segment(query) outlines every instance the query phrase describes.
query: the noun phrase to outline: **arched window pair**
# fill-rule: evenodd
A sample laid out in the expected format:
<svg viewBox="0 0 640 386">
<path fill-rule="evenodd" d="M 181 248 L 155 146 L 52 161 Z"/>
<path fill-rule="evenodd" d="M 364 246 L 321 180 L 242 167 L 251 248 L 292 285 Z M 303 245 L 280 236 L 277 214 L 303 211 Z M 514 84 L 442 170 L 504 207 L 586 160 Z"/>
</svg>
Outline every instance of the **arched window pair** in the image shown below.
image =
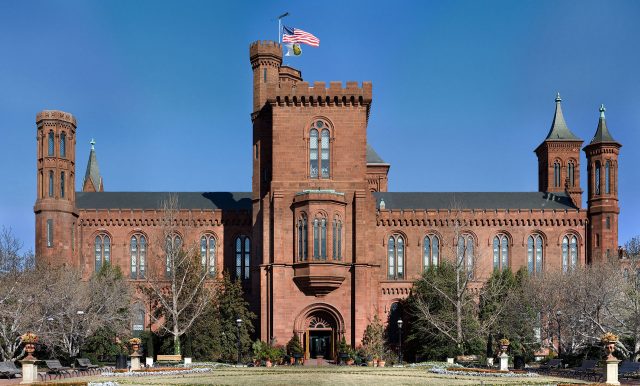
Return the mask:
<svg viewBox="0 0 640 386">
<path fill-rule="evenodd" d="M 48 196 L 50 197 L 54 197 L 54 173 L 53 171 L 49 171 L 48 188 Z M 60 175 L 60 198 L 64 198 L 65 196 L 66 184 L 65 177 L 65 173 L 63 170 Z"/>
<path fill-rule="evenodd" d="M 393 280 L 400 280 L 404 279 L 404 267 L 405 245 L 403 236 L 399 235 L 393 235 L 389 237 L 387 244 L 388 273 L 388 279 Z"/>
<path fill-rule="evenodd" d="M 329 225 L 325 217 L 320 216 L 315 218 L 311 224 L 313 241 L 313 248 L 312 255 L 314 260 L 327 260 L 328 256 L 327 247 L 327 229 Z M 308 259 L 308 244 L 307 221 L 307 216 L 303 213 L 297 223 L 298 260 L 305 261 Z M 342 238 L 343 224 L 339 217 L 336 216 L 331 224 L 332 228 L 332 260 L 342 260 Z"/>
<path fill-rule="evenodd" d="M 110 264 L 110 250 L 111 242 L 110 237 L 106 234 L 100 234 L 95 237 L 94 243 L 95 271 L 99 271 L 103 265 Z"/>
<path fill-rule="evenodd" d="M 175 262 L 182 248 L 182 239 L 179 235 L 175 234 L 171 234 L 167 236 L 165 244 L 165 254 L 166 258 L 165 267 L 165 272 L 167 276 L 171 276 L 173 274 Z"/>
<path fill-rule="evenodd" d="M 309 147 L 310 151 L 309 155 L 310 173 L 310 178 L 329 178 L 330 174 L 330 135 L 329 126 L 324 120 L 318 120 L 313 122 L 309 134 Z"/>
<path fill-rule="evenodd" d="M 578 250 L 577 239 L 575 235 L 568 235 L 563 237 L 562 244 L 562 266 L 563 272 L 567 272 L 568 270 L 573 269 L 577 266 L 578 262 Z"/>
<path fill-rule="evenodd" d="M 474 238 L 470 235 L 462 235 L 458 237 L 457 254 L 457 263 L 459 269 L 464 268 L 470 278 L 474 278 L 474 265 L 475 263 L 474 258 Z"/>
<path fill-rule="evenodd" d="M 435 235 L 432 234 L 425 236 L 423 243 L 423 269 L 427 270 L 430 266 L 437 267 L 439 263 L 439 257 L 440 243 L 438 237 Z"/>
<path fill-rule="evenodd" d="M 509 268 L 509 242 L 507 236 L 503 234 L 499 234 L 493 238 L 493 270 L 503 270 Z"/>
<path fill-rule="evenodd" d="M 65 158 L 66 156 L 66 133 L 60 133 L 59 141 L 59 145 L 60 157 Z M 55 141 L 54 136 L 54 132 L 50 131 L 48 134 L 48 156 L 55 156 L 55 147 L 54 145 Z"/>
<path fill-rule="evenodd" d="M 145 277 L 146 258 L 147 250 L 147 241 L 145 236 L 140 234 L 136 234 L 131 237 L 130 242 L 130 274 L 132 279 L 144 279 Z"/>
<path fill-rule="evenodd" d="M 249 238 L 245 235 L 238 235 L 235 240 L 235 251 L 236 271 L 235 271 L 237 279 L 248 280 L 250 277 L 250 265 L 251 243 Z"/>
<path fill-rule="evenodd" d="M 543 267 L 543 240 L 541 235 L 536 234 L 528 237 L 527 246 L 527 250 L 528 272 L 533 275 L 542 273 Z"/>
<path fill-rule="evenodd" d="M 200 246 L 201 264 L 204 270 L 206 270 L 209 276 L 215 276 L 216 268 L 216 238 L 212 235 L 208 234 L 202 236 L 200 242 Z"/>
<path fill-rule="evenodd" d="M 326 218 L 315 218 L 313 221 L 313 256 L 314 260 L 327 260 L 327 246 L 326 242 L 327 236 L 327 223 Z"/>
</svg>

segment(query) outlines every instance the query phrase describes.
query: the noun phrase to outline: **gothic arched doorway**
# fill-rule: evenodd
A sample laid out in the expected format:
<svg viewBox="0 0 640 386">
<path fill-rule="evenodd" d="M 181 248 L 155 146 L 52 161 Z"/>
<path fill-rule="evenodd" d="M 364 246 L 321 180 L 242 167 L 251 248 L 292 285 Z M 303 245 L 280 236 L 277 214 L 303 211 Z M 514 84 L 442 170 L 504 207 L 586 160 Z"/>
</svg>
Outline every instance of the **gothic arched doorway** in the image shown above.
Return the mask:
<svg viewBox="0 0 640 386">
<path fill-rule="evenodd" d="M 335 359 L 337 347 L 344 334 L 344 323 L 341 316 L 336 309 L 328 305 L 314 305 L 306 308 L 298 317 L 295 322 L 295 331 L 303 344 L 305 354 L 305 358 L 314 358 L 322 357 L 326 359 Z"/>
</svg>

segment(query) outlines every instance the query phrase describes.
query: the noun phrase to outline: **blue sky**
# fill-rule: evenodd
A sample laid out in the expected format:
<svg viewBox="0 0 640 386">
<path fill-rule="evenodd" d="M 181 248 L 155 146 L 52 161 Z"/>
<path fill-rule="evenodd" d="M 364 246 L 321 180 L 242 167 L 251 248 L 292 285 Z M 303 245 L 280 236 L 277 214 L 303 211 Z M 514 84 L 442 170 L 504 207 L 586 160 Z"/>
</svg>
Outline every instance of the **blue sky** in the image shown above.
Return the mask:
<svg viewBox="0 0 640 386">
<path fill-rule="evenodd" d="M 640 1 L 438 1 L 392 2 L 360 1 L 319 2 L 177 1 L 3 1 L 0 5 L 0 115 L 2 182 L 0 186 L 0 225 L 11 226 L 26 248 L 33 248 L 36 174 L 35 114 L 42 109 L 61 109 L 77 116 L 77 189 L 81 188 L 92 136 L 95 140 L 100 167 L 107 191 L 249 191 L 251 187 L 251 73 L 247 46 L 256 39 L 277 39 L 277 15 L 290 12 L 285 24 L 312 32 L 322 40 L 319 48 L 304 48 L 303 56 L 285 62 L 302 70 L 305 81 L 372 80 L 374 97 L 367 139 L 390 165 L 390 191 L 537 191 L 537 162 L 533 151 L 546 135 L 552 120 L 556 90 L 561 92 L 565 117 L 571 130 L 588 143 L 596 129 L 600 102 L 607 106 L 607 122 L 613 136 L 623 144 L 620 159 L 620 243 L 640 233 L 640 133 L 640 49 Z M 586 166 L 582 158 L 582 185 L 585 190 Z"/>
</svg>

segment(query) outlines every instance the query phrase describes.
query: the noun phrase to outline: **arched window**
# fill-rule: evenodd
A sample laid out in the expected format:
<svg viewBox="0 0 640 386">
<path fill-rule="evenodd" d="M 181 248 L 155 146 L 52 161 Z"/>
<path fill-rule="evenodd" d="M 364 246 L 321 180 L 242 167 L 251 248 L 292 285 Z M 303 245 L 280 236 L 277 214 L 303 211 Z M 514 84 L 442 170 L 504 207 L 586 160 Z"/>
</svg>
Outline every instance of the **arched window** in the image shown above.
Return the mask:
<svg viewBox="0 0 640 386">
<path fill-rule="evenodd" d="M 327 240 L 327 222 L 325 218 L 315 218 L 313 224 L 313 239 L 314 237 L 313 258 L 316 260 L 326 260 L 327 256 L 327 250 L 326 246 Z"/>
<path fill-rule="evenodd" d="M 560 175 L 560 165 L 558 161 L 554 162 L 554 185 L 555 187 L 559 187 L 561 186 Z"/>
<path fill-rule="evenodd" d="M 48 156 L 54 156 L 55 154 L 55 150 L 54 135 L 53 131 L 50 131 L 48 135 Z"/>
<path fill-rule="evenodd" d="M 180 252 L 182 248 L 182 241 L 181 237 L 177 234 L 171 234 L 166 237 L 165 252 L 166 258 L 165 267 L 165 271 L 167 276 L 171 276 L 173 274 L 175 262 L 178 257 Z"/>
<path fill-rule="evenodd" d="M 54 197 L 54 173 L 53 171 L 49 171 L 49 186 L 48 193 L 49 197 Z"/>
<path fill-rule="evenodd" d="M 596 161 L 595 166 L 595 194 L 598 195 L 600 194 L 600 182 L 601 166 L 599 161 Z"/>
<path fill-rule="evenodd" d="M 309 138 L 309 147 L 310 151 L 309 155 L 310 159 L 310 178 L 330 178 L 330 133 L 328 124 L 320 119 L 312 123 Z"/>
<path fill-rule="evenodd" d="M 140 337 L 141 333 L 144 331 L 145 319 L 145 310 L 142 304 L 139 303 L 134 306 L 134 310 L 132 314 L 132 336 L 136 337 Z"/>
<path fill-rule="evenodd" d="M 427 270 L 430 266 L 437 267 L 439 263 L 439 240 L 437 236 L 432 234 L 428 234 L 430 235 L 425 236 L 423 243 L 423 270 Z"/>
<path fill-rule="evenodd" d="M 61 133 L 59 139 L 60 139 L 59 143 L 60 149 L 60 157 L 64 158 L 65 156 L 66 158 L 66 135 L 63 131 L 63 133 Z"/>
<path fill-rule="evenodd" d="M 543 264 L 543 240 L 539 234 L 529 236 L 527 246 L 528 270 L 530 274 L 539 274 L 542 272 Z"/>
<path fill-rule="evenodd" d="M 105 234 L 100 234 L 96 236 L 94 244 L 95 256 L 95 272 L 99 271 L 102 267 L 102 266 L 110 263 L 110 237 Z"/>
<path fill-rule="evenodd" d="M 577 239 L 575 235 L 568 235 L 563 237 L 562 246 L 562 266 L 563 272 L 567 272 L 568 270 L 573 269 L 577 266 L 578 260 L 578 252 Z"/>
<path fill-rule="evenodd" d="M 132 279 L 143 279 L 145 275 L 146 256 L 147 244 L 145 236 L 140 234 L 136 234 L 131 237 L 130 242 L 130 274 Z"/>
<path fill-rule="evenodd" d="M 332 231 L 333 238 L 332 250 L 333 249 L 332 255 L 334 260 L 342 260 L 342 223 L 340 219 L 336 217 L 333 222 L 333 233 Z"/>
<path fill-rule="evenodd" d="M 610 194 L 611 190 L 610 183 L 611 183 L 610 172 L 610 162 L 608 159 L 605 164 L 605 194 Z"/>
<path fill-rule="evenodd" d="M 503 270 L 509 267 L 509 245 L 507 236 L 503 234 L 499 234 L 493 238 L 493 270 Z"/>
<path fill-rule="evenodd" d="M 391 235 L 388 240 L 388 278 L 392 280 L 399 280 L 404 279 L 404 247 L 405 245 L 403 237 L 400 235 Z"/>
<path fill-rule="evenodd" d="M 473 278 L 474 274 L 474 238 L 470 235 L 463 235 L 458 237 L 458 249 L 457 247 L 458 268 L 464 268 L 470 278 Z"/>
<path fill-rule="evenodd" d="M 60 185 L 60 197 L 63 198 L 65 197 L 65 172 L 63 171 L 61 172 Z"/>
<path fill-rule="evenodd" d="M 239 235 L 235 240 L 236 271 L 236 278 L 245 280 L 249 279 L 250 275 L 250 240 L 247 236 L 243 235 Z"/>
<path fill-rule="evenodd" d="M 569 184 L 571 187 L 575 186 L 575 166 L 574 161 L 570 160 L 568 164 L 568 172 Z"/>
<path fill-rule="evenodd" d="M 302 261 L 306 261 L 308 258 L 308 244 L 307 221 L 307 217 L 305 213 L 302 213 L 297 225 L 298 237 L 298 260 Z"/>
<path fill-rule="evenodd" d="M 202 268 L 207 271 L 209 276 L 215 276 L 216 268 L 216 238 L 212 235 L 206 234 L 201 237 L 200 245 L 201 261 Z"/>
</svg>

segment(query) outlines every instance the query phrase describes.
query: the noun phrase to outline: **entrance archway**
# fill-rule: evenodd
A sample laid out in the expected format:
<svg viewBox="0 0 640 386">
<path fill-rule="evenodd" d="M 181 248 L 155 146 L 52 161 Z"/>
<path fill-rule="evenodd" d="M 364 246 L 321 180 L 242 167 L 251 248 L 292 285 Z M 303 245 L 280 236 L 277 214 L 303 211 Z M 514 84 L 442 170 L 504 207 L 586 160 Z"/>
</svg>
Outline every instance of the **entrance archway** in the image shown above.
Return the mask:
<svg viewBox="0 0 640 386">
<path fill-rule="evenodd" d="M 311 358 L 315 359 L 321 357 L 328 359 L 335 359 L 337 347 L 341 338 L 344 336 L 344 323 L 340 314 L 334 307 L 324 304 L 317 304 L 308 307 L 300 313 L 295 322 L 295 332 L 299 337 L 302 343 L 305 354 L 305 358 Z"/>
</svg>

